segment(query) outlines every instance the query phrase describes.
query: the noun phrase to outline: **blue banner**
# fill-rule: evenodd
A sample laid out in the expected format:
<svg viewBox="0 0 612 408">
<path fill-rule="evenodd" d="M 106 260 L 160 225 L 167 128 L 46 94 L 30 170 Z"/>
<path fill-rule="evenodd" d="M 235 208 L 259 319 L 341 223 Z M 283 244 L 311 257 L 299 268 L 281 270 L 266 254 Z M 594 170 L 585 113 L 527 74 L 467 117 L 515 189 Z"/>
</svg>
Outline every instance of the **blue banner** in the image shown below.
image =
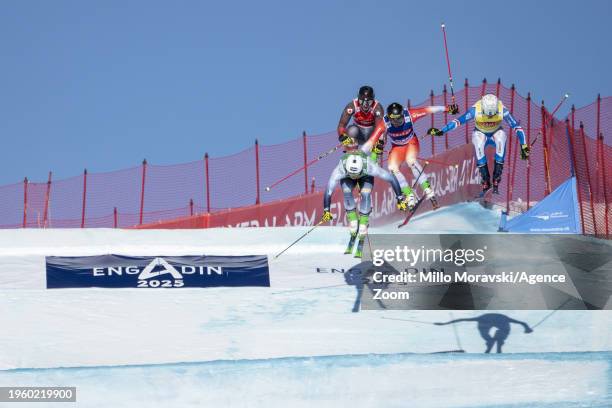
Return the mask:
<svg viewBox="0 0 612 408">
<path fill-rule="evenodd" d="M 114 288 L 171 288 L 194 287 L 232 287 L 253 286 L 270 287 L 269 270 L 267 256 L 170 256 L 148 257 L 132 257 L 108 254 L 110 255 L 79 257 L 46 257 L 46 266 L 47 288 L 80 288 L 91 287 Z"/>
<path fill-rule="evenodd" d="M 579 212 L 579 205 L 577 200 L 576 185 L 576 178 L 572 177 L 559 186 L 550 194 L 528 211 L 507 221 L 504 213 L 500 223 L 500 230 L 505 232 L 528 233 L 561 233 L 580 234 L 581 230 Z"/>
</svg>

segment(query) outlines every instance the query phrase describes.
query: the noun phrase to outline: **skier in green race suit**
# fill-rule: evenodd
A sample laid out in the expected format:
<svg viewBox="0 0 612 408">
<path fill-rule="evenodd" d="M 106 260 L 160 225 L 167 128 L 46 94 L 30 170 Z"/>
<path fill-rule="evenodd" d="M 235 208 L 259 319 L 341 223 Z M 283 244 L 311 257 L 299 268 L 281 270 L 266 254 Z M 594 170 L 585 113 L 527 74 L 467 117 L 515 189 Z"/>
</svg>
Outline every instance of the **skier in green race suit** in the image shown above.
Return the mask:
<svg viewBox="0 0 612 408">
<path fill-rule="evenodd" d="M 324 196 L 324 210 L 321 222 L 327 222 L 333 219 L 330 209 L 332 195 L 337 183 L 340 182 L 344 197 L 344 205 L 350 230 L 350 239 L 345 254 L 351 254 L 356 241 L 358 242 L 355 257 L 361 258 L 369 221 L 369 215 L 372 210 L 371 193 L 373 185 L 374 177 L 378 177 L 390 183 L 396 196 L 398 209 L 405 212 L 408 207 L 407 198 L 402 194 L 399 182 L 394 175 L 378 165 L 376 161 L 376 155 L 381 151 L 377 145 L 369 157 L 364 150 L 358 149 L 348 151 L 343 155 L 340 161 L 331 174 Z M 353 196 L 354 187 L 359 187 L 360 195 L 359 207 L 357 213 L 357 205 Z"/>
</svg>

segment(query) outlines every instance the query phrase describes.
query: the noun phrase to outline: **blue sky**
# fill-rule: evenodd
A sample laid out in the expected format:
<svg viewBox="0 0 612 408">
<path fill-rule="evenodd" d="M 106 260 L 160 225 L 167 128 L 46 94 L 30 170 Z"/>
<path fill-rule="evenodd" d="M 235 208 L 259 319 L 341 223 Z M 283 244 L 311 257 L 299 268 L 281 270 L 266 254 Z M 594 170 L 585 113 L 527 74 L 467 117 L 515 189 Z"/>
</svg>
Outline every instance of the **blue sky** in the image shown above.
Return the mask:
<svg viewBox="0 0 612 408">
<path fill-rule="evenodd" d="M 612 5 L 607 1 L 568 2 L 564 1 L 532 1 L 476 3 L 459 1 L 403 2 L 351 1 L 235 1 L 229 2 L 181 1 L 37 1 L 3 1 L 0 17 L 0 131 L 2 138 L 0 184 L 18 183 L 25 176 L 34 181 L 44 181 L 51 169 L 56 180 L 80 174 L 85 167 L 91 172 L 109 171 L 138 165 L 144 158 L 157 165 L 199 160 L 207 150 L 214 157 L 248 148 L 257 137 L 264 144 L 274 144 L 299 136 L 303 129 L 314 135 L 335 129 L 342 108 L 365 82 L 374 86 L 378 98 L 386 104 L 396 100 L 424 101 L 432 87 L 438 91 L 447 79 L 440 22 L 446 22 L 455 85 L 460 86 L 466 76 L 474 85 L 486 77 L 492 82 L 499 76 L 508 84 L 514 82 L 524 95 L 529 89 L 535 99 L 553 107 L 565 91 L 572 93 L 570 102 L 580 106 L 591 103 L 598 93 L 612 95 L 610 46 L 612 38 L 608 21 L 612 15 Z"/>
</svg>

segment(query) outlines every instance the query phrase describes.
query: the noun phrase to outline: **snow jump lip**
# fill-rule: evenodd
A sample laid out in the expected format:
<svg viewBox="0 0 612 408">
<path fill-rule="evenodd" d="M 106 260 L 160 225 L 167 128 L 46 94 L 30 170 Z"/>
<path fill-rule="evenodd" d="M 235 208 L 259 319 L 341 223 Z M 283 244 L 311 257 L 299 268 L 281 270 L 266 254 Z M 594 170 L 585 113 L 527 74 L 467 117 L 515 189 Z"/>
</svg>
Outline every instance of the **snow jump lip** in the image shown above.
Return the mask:
<svg viewBox="0 0 612 408">
<path fill-rule="evenodd" d="M 528 352 L 495 354 L 469 353 L 461 349 L 450 349 L 423 353 L 415 352 L 387 353 L 337 354 L 309 356 L 295 356 L 262 358 L 226 359 L 195 361 L 187 361 L 156 363 L 120 364 L 73 366 L 18 368 L 0 369 L 0 374 L 6 373 L 85 370 L 124 369 L 137 368 L 173 368 L 184 367 L 213 366 L 227 364 L 265 364 L 273 362 L 284 364 L 317 362 L 322 364 L 336 360 L 357 361 L 373 360 L 382 363 L 391 363 L 395 360 L 403 359 L 418 362 L 441 363 L 455 361 L 471 361 L 486 360 L 509 361 L 531 360 L 550 361 L 607 361 L 611 364 L 610 369 L 612 369 L 612 351 Z"/>
<path fill-rule="evenodd" d="M 133 406 L 135 390 L 148 389 L 151 384 L 158 384 L 162 391 L 155 394 L 156 402 L 163 402 L 169 394 L 174 406 L 193 406 L 193 395 L 198 395 L 197 405 L 209 405 L 228 398 L 228 389 L 232 389 L 231 397 L 253 402 L 265 400 L 266 406 L 285 404 L 289 401 L 304 401 L 311 397 L 310 390 L 317 388 L 317 395 L 334 395 L 334 405 L 380 406 L 380 397 L 389 406 L 404 406 L 408 400 L 412 406 L 443 407 L 448 406 L 447 396 L 453 395 L 453 406 L 502 406 L 522 404 L 537 408 L 578 402 L 592 406 L 609 406 L 612 384 L 609 380 L 612 358 L 612 353 L 603 353 L 544 353 L 503 356 L 460 354 L 421 355 L 408 353 L 328 356 L 249 360 L 223 360 L 207 362 L 77 368 L 33 369 L 0 371 L 0 381 L 10 380 L 13 385 L 21 383 L 68 383 L 77 388 L 84 401 L 89 390 L 103 387 L 112 391 L 104 400 L 110 406 Z M 411 392 L 398 392 L 398 380 L 409 378 Z M 308 387 L 304 387 L 304 378 L 308 379 Z M 444 370 L 445 376 L 440 376 L 440 370 Z M 181 382 L 175 383 L 178 375 Z"/>
</svg>

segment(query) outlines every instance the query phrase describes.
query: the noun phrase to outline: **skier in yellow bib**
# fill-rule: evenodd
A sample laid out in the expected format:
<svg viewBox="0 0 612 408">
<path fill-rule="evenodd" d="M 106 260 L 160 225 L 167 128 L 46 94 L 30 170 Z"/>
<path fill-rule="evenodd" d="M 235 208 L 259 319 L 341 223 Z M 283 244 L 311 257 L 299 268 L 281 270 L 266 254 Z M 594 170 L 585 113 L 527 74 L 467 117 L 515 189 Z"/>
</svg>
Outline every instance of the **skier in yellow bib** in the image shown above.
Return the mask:
<svg viewBox="0 0 612 408">
<path fill-rule="evenodd" d="M 521 150 L 521 159 L 526 160 L 531 150 L 526 143 L 525 133 L 520 125 L 494 94 L 487 94 L 460 117 L 452 120 L 441 129 L 431 128 L 428 133 L 434 136 L 440 136 L 473 119 L 475 127 L 472 134 L 472 142 L 474 146 L 479 170 L 482 179 L 481 184 L 484 193 L 493 186 L 493 192 L 498 194 L 498 186 L 501 180 L 506 148 L 506 134 L 502 127 L 502 122 L 505 121 L 514 131 L 520 142 Z M 488 145 L 495 146 L 495 163 L 492 181 L 489 172 L 485 149 Z"/>
</svg>

